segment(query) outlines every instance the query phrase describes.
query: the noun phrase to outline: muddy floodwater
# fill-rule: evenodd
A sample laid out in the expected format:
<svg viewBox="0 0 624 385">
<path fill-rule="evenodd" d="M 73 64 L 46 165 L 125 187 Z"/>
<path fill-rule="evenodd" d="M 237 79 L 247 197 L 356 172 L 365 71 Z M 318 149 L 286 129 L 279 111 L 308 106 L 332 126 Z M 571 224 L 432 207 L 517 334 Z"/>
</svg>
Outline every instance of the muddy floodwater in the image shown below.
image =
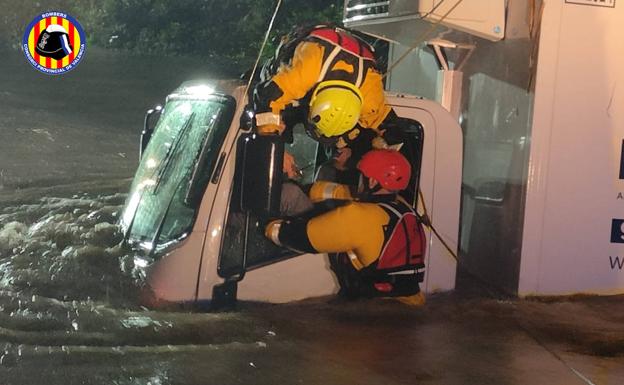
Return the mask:
<svg viewBox="0 0 624 385">
<path fill-rule="evenodd" d="M 268 339 L 275 337 L 270 324 L 236 312 L 215 314 L 161 313 L 147 310 L 137 303 L 137 290 L 142 283 L 133 274 L 128 252 L 120 244 L 122 237 L 116 222 L 125 197 L 123 193 L 103 194 L 78 193 L 68 197 L 41 197 L 27 204 L 16 194 L 18 203 L 7 203 L 0 211 L 0 345 L 0 384 L 13 384 L 58 383 L 79 383 L 160 384 L 169 383 L 175 360 L 185 364 L 190 360 L 199 364 L 222 351 L 245 355 L 265 351 Z"/>
<path fill-rule="evenodd" d="M 287 305 L 240 303 L 231 311 L 215 313 L 153 311 L 142 307 L 136 298 L 142 282 L 133 274 L 131 252 L 120 245 L 121 237 L 117 222 L 138 159 L 138 141 L 144 110 L 159 102 L 183 80 L 211 75 L 210 62 L 181 58 L 140 58 L 91 48 L 78 68 L 61 77 L 50 77 L 34 71 L 18 52 L 3 52 L 3 69 L 0 73 L 0 285 L 0 385 L 44 384 L 59 385 L 353 384 L 510 384 L 624 384 L 624 297 L 558 299 L 551 301 L 510 299 L 468 280 L 456 293 L 430 294 L 424 307 L 412 308 L 389 299 L 346 301 L 339 298 L 320 298 Z"/>
<path fill-rule="evenodd" d="M 113 190 L 127 188 L 127 179 L 106 185 L 107 192 L 97 192 L 98 183 L 84 183 L 43 190 L 26 189 L 20 194 L 4 194 L 0 218 L 0 383 L 4 385 L 31 384 L 307 384 L 586 384 L 579 375 L 596 380 L 593 384 L 620 384 L 624 374 L 624 309 L 621 298 L 571 299 L 551 302 L 514 300 L 488 295 L 441 294 L 430 297 L 426 307 L 414 308 L 386 299 L 347 301 L 337 298 L 323 298 L 283 305 L 242 303 L 230 311 L 217 313 L 173 312 L 154 311 L 141 307 L 135 296 L 142 282 L 133 276 L 128 251 L 120 246 L 121 235 L 116 222 L 126 194 Z"/>
</svg>

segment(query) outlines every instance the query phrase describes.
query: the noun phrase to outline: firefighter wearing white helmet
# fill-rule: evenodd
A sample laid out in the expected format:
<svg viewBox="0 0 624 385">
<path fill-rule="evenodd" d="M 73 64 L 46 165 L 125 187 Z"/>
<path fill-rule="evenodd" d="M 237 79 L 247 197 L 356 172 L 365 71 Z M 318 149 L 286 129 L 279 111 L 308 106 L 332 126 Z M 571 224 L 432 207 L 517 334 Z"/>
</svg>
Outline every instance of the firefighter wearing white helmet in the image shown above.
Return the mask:
<svg viewBox="0 0 624 385">
<path fill-rule="evenodd" d="M 327 140 L 343 145 L 359 136 L 363 131 L 367 131 L 366 136 L 371 139 L 377 135 L 376 131 L 392 109 L 386 105 L 381 74 L 377 69 L 373 48 L 367 43 L 344 29 L 326 26 L 317 26 L 299 33 L 291 44 L 282 44 L 277 57 L 263 80 L 255 87 L 254 103 L 258 133 L 282 133 L 285 129 L 282 113 L 289 106 L 298 105 L 308 109 L 306 118 L 308 132 L 319 141 Z"/>
</svg>

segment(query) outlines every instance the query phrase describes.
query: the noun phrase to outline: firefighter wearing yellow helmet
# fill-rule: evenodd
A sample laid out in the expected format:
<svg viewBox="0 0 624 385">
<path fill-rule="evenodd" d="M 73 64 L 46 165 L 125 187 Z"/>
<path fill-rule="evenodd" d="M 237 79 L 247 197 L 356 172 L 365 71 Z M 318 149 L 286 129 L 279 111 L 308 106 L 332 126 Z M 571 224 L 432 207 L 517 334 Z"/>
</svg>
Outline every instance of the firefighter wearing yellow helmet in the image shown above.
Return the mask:
<svg viewBox="0 0 624 385">
<path fill-rule="evenodd" d="M 312 95 L 309 105 L 308 119 L 314 126 L 318 134 L 328 137 L 332 137 L 339 136 L 353 129 L 359 120 L 362 107 L 363 99 L 362 95 L 359 89 L 349 82 L 338 80 L 331 80 L 320 83 L 316 88 Z"/>
<path fill-rule="evenodd" d="M 376 130 L 392 110 L 385 102 L 382 77 L 377 69 L 373 48 L 367 43 L 344 29 L 326 26 L 317 26 L 302 32 L 291 42 L 284 42 L 277 52 L 272 68 L 265 72 L 264 77 L 255 88 L 254 103 L 258 133 L 282 133 L 285 128 L 282 113 L 290 105 L 307 107 L 308 112 L 306 117 L 308 133 L 319 140 L 329 139 L 335 142 L 354 140 L 360 133 L 361 129 L 369 129 Z"/>
</svg>

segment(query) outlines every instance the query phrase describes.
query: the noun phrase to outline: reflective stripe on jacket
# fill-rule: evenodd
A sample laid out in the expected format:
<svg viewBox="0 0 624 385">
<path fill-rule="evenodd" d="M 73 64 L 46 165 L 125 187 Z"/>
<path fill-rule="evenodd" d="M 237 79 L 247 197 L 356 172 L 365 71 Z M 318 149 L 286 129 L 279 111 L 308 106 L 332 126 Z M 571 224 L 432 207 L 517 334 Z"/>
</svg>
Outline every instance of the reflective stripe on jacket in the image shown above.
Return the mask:
<svg viewBox="0 0 624 385">
<path fill-rule="evenodd" d="M 330 28 L 323 28 L 312 32 L 304 41 L 297 45 L 290 63 L 282 65 L 274 76 L 270 79 L 256 87 L 255 108 L 257 113 L 270 112 L 274 114 L 280 114 L 287 105 L 304 98 L 313 90 L 318 83 L 325 80 L 342 80 L 350 82 L 359 87 L 364 98 L 359 123 L 362 127 L 376 129 L 390 111 L 390 107 L 386 105 L 381 74 L 375 68 L 375 64 L 372 52 L 355 38 L 343 31 Z"/>
<path fill-rule="evenodd" d="M 350 255 L 352 264 L 358 270 L 371 265 L 378 260 L 388 240 L 387 235 L 392 234 L 394 229 L 389 227 L 395 226 L 398 222 L 397 218 L 393 218 L 385 206 L 394 207 L 396 211 L 404 212 L 411 209 L 404 204 L 387 198 L 383 204 L 374 203 L 352 202 L 310 219 L 291 219 L 272 222 L 267 228 L 266 232 L 267 236 L 280 245 L 302 252 L 321 252 L 332 253 L 345 252 Z M 421 242 L 414 239 L 414 244 Z M 420 234 L 413 234 L 414 238 Z"/>
</svg>

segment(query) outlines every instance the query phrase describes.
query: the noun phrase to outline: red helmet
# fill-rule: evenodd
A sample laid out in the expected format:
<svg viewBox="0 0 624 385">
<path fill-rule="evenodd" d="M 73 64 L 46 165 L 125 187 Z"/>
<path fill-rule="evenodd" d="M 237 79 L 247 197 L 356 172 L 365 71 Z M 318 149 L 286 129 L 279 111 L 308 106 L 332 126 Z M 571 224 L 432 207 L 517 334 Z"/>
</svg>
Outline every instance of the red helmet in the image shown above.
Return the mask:
<svg viewBox="0 0 624 385">
<path fill-rule="evenodd" d="M 364 155 L 358 164 L 357 168 L 367 177 L 376 180 L 385 189 L 393 191 L 399 191 L 405 189 L 408 185 L 411 174 L 411 165 L 403 155 L 397 151 L 382 149 L 377 150 L 371 150 Z"/>
</svg>

